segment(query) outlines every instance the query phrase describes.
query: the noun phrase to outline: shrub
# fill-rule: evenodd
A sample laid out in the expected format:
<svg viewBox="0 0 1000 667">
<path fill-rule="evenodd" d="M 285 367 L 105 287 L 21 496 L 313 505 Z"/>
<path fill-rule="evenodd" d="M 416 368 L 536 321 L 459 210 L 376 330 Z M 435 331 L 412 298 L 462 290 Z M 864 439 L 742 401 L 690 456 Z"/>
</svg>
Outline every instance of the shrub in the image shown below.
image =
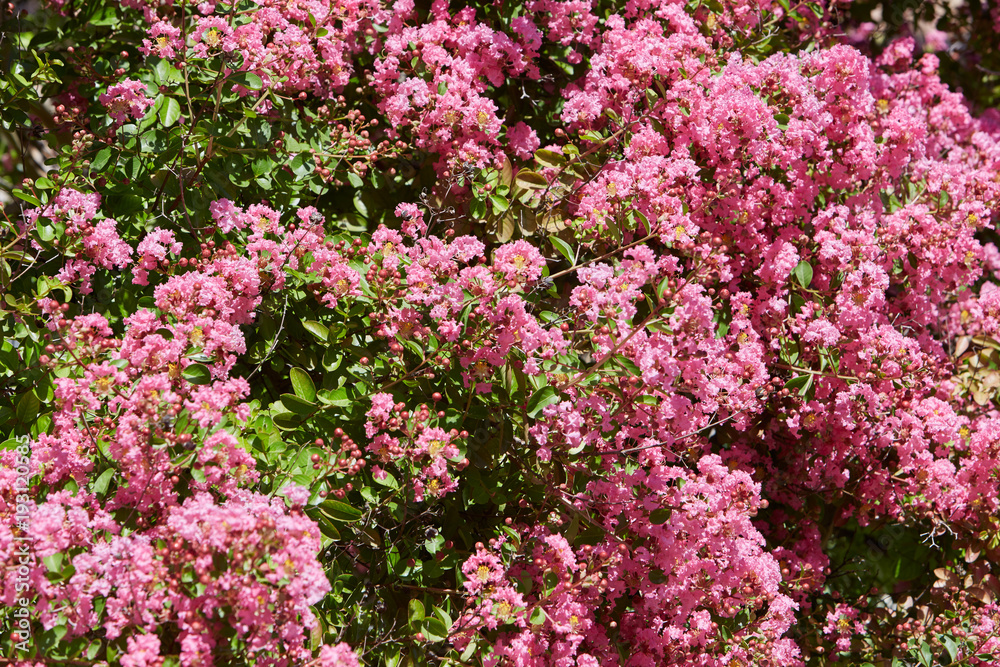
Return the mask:
<svg viewBox="0 0 1000 667">
<path fill-rule="evenodd" d="M 486 665 L 992 665 L 999 654 L 1000 472 L 1000 259 L 993 230 L 1000 190 L 1000 129 L 991 79 L 978 80 L 967 97 L 953 87 L 996 58 L 995 46 L 967 36 L 996 15 L 927 3 L 875 24 L 871 3 L 533 1 L 518 5 L 394 2 L 53 0 L 35 13 L 4 16 L 5 217 L 0 245 L 3 464 L 0 486 L 5 658 L 20 664 L 235 665 L 481 664 Z M 938 46 L 964 45 L 954 58 Z"/>
</svg>

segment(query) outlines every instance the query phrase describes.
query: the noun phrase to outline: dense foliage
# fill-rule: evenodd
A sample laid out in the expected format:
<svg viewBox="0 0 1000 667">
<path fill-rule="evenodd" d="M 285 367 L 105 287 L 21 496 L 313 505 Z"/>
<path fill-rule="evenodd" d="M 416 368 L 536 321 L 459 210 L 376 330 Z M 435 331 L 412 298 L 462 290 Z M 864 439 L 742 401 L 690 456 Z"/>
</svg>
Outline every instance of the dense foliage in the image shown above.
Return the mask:
<svg viewBox="0 0 1000 667">
<path fill-rule="evenodd" d="M 4 217 L 0 226 L 0 434 L 0 546 L 4 662 L 28 665 L 112 664 L 133 667 L 256 665 L 631 665 L 996 665 L 1000 660 L 1000 250 L 992 243 L 1000 190 L 999 10 L 972 3 L 795 3 L 788 0 L 531 0 L 523 4 L 352 0 L 51 0 L 30 12 L 4 7 L 0 98 Z"/>
</svg>

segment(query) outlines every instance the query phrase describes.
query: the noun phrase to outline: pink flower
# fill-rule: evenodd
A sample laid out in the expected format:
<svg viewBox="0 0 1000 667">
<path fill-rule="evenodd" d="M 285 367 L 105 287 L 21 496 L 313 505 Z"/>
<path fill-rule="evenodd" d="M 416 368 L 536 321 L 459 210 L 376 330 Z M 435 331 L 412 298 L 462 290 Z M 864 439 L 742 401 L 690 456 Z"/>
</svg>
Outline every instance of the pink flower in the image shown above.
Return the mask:
<svg viewBox="0 0 1000 667">
<path fill-rule="evenodd" d="M 168 253 L 176 255 L 180 253 L 183 244 L 175 240 L 174 232 L 157 227 L 144 238 L 137 247 L 137 251 L 141 256 L 136 262 L 133 272 L 133 284 L 148 285 L 148 271 L 156 268 L 158 263 L 166 260 Z"/>
<path fill-rule="evenodd" d="M 395 408 L 394 400 L 391 394 L 385 393 L 378 393 L 372 396 L 372 407 L 367 413 L 368 421 L 366 425 L 367 436 L 372 437 L 381 429 L 382 424 L 389 419 Z"/>
<path fill-rule="evenodd" d="M 107 107 L 109 114 L 114 120 L 116 126 L 122 125 L 130 118 L 136 120 L 141 119 L 154 101 L 146 97 L 146 85 L 140 81 L 127 79 L 120 83 L 109 87 L 105 93 L 99 96 L 99 101 Z"/>
<path fill-rule="evenodd" d="M 503 274 L 506 280 L 518 283 L 531 283 L 541 277 L 545 264 L 545 260 L 537 248 L 526 240 L 519 240 L 502 246 L 495 252 L 494 265 L 495 270 Z"/>
<path fill-rule="evenodd" d="M 507 130 L 507 134 L 508 144 L 518 158 L 523 160 L 527 160 L 531 158 L 540 145 L 540 141 L 533 129 L 524 122 L 520 122 Z"/>
<path fill-rule="evenodd" d="M 427 226 L 424 221 L 422 212 L 415 204 L 402 203 L 397 206 L 395 210 L 395 215 L 404 219 L 403 230 L 406 235 L 415 238 L 427 231 Z"/>
<path fill-rule="evenodd" d="M 182 31 L 167 21 L 157 21 L 149 31 L 150 39 L 143 39 L 143 46 L 138 49 L 145 56 L 154 55 L 166 59 L 173 59 L 183 46 L 180 36 Z"/>
<path fill-rule="evenodd" d="M 360 663 L 356 654 L 348 644 L 342 642 L 334 646 L 323 646 L 320 651 L 319 659 L 320 667 L 360 667 Z"/>
<path fill-rule="evenodd" d="M 297 484 L 289 484 L 282 488 L 280 493 L 286 497 L 293 505 L 304 505 L 308 502 L 310 495 L 309 490 Z"/>
<path fill-rule="evenodd" d="M 154 634 L 141 634 L 127 638 L 127 653 L 121 657 L 121 667 L 155 667 L 163 662 L 160 656 L 160 638 Z"/>
<path fill-rule="evenodd" d="M 462 571 L 466 578 L 463 586 L 470 594 L 474 595 L 488 586 L 499 584 L 503 579 L 505 571 L 498 557 L 484 549 L 479 549 L 476 554 L 467 559 L 462 566 Z"/>
</svg>

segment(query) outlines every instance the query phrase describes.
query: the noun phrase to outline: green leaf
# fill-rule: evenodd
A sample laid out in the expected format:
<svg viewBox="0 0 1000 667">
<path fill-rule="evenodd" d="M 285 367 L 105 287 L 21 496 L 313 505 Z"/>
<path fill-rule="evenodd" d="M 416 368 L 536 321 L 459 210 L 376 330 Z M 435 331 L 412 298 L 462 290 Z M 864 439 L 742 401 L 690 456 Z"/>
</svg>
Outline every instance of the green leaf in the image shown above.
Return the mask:
<svg viewBox="0 0 1000 667">
<path fill-rule="evenodd" d="M 309 415 L 316 411 L 316 407 L 314 403 L 305 400 L 296 395 L 284 393 L 280 396 L 281 404 L 290 412 L 300 415 Z"/>
<path fill-rule="evenodd" d="M 100 496 L 106 493 L 108 487 L 115 473 L 115 468 L 109 468 L 102 473 L 97 479 L 92 482 L 91 487 L 91 491 L 95 494 Z"/>
<path fill-rule="evenodd" d="M 561 254 L 568 262 L 571 266 L 575 265 L 575 259 L 573 250 L 571 246 L 563 240 L 554 235 L 549 237 L 549 240 L 555 250 Z"/>
<path fill-rule="evenodd" d="M 315 168 L 315 164 L 312 155 L 308 153 L 300 153 L 291 160 L 289 165 L 296 177 L 303 178 L 313 172 Z"/>
<path fill-rule="evenodd" d="M 958 662 L 960 655 L 960 650 L 958 645 L 952 637 L 947 635 L 940 636 L 942 642 L 945 646 L 953 662 Z"/>
<path fill-rule="evenodd" d="M 642 376 L 642 370 L 630 359 L 622 354 L 615 355 L 615 362 L 628 372 L 631 376 L 640 377 Z"/>
<path fill-rule="evenodd" d="M 540 625 L 544 623 L 546 619 L 546 615 L 543 609 L 537 606 L 532 612 L 529 619 L 532 625 Z"/>
<path fill-rule="evenodd" d="M 426 620 L 423 630 L 425 637 L 432 642 L 440 642 L 445 640 L 448 635 L 448 631 L 441 619 L 435 617 L 431 617 Z"/>
<path fill-rule="evenodd" d="M 545 190 L 549 185 L 547 179 L 539 173 L 526 169 L 522 169 L 515 177 L 515 184 L 524 189 L 529 190 Z"/>
<path fill-rule="evenodd" d="M 17 404 L 16 411 L 16 415 L 18 420 L 23 423 L 30 423 L 37 417 L 40 406 L 40 402 L 33 392 L 29 390 L 21 397 Z"/>
<path fill-rule="evenodd" d="M 473 634 L 473 638 L 466 647 L 459 658 L 461 664 L 470 664 L 473 655 L 475 655 L 478 649 L 478 645 Z"/>
<path fill-rule="evenodd" d="M 178 101 L 172 97 L 168 97 L 158 110 L 158 117 L 161 123 L 165 127 L 169 127 L 176 123 L 181 114 L 181 107 Z"/>
<path fill-rule="evenodd" d="M 58 553 L 58 552 L 42 558 L 43 562 L 49 572 L 58 572 L 62 567 L 65 557 L 63 553 Z"/>
<path fill-rule="evenodd" d="M 809 382 L 811 378 L 810 373 L 805 375 L 802 375 L 792 378 L 785 383 L 784 387 L 790 390 L 800 389 L 806 386 Z"/>
<path fill-rule="evenodd" d="M 670 285 L 670 280 L 671 276 L 668 275 L 661 280 L 656 289 L 656 294 L 658 298 L 662 300 L 666 292 Z"/>
<path fill-rule="evenodd" d="M 544 149 L 540 149 L 535 152 L 535 159 L 541 166 L 545 167 L 556 168 L 562 165 L 566 162 L 565 156 L 550 150 Z"/>
<path fill-rule="evenodd" d="M 493 210 L 495 214 L 506 212 L 509 207 L 509 203 L 507 199 L 497 194 L 491 194 L 490 199 L 493 205 Z"/>
<path fill-rule="evenodd" d="M 556 403 L 560 401 L 560 397 L 554 388 L 550 386 L 546 386 L 533 393 L 527 404 L 527 413 L 529 417 L 536 418 L 546 406 Z"/>
<path fill-rule="evenodd" d="M 449 614 L 444 610 L 438 606 L 434 606 L 433 611 L 435 615 L 440 619 L 445 629 L 446 633 L 451 629 L 453 622 Z"/>
<path fill-rule="evenodd" d="M 408 608 L 408 621 L 415 627 L 425 619 L 425 609 L 423 603 L 419 600 L 414 598 L 409 601 Z"/>
<path fill-rule="evenodd" d="M 191 476 L 196 482 L 201 483 L 205 483 L 206 477 L 204 471 L 200 468 L 192 468 L 190 471 Z"/>
<path fill-rule="evenodd" d="M 105 148 L 100 150 L 91 162 L 90 169 L 92 173 L 100 172 L 106 167 L 112 155 L 112 152 L 110 148 Z"/>
<path fill-rule="evenodd" d="M 321 323 L 314 321 L 303 321 L 302 324 L 305 330 L 322 342 L 326 342 L 329 335 L 329 329 Z"/>
<path fill-rule="evenodd" d="M 239 85 L 251 90 L 257 91 L 263 89 L 263 82 L 260 76 L 251 72 L 238 72 L 229 77 L 228 82 Z"/>
<path fill-rule="evenodd" d="M 332 540 L 341 540 L 341 535 L 335 525 L 324 516 L 320 516 L 317 522 L 320 528 L 320 530 L 324 535 Z"/>
<path fill-rule="evenodd" d="M 792 274 L 803 288 L 808 288 L 813 277 L 813 270 L 810 264 L 804 260 L 799 262 L 797 266 L 793 269 Z"/>
<path fill-rule="evenodd" d="M 41 202 L 37 198 L 30 194 L 19 189 L 16 189 L 12 192 L 14 196 L 27 202 L 35 206 L 41 206 Z"/>
<path fill-rule="evenodd" d="M 654 525 L 660 525 L 666 522 L 671 516 L 672 512 L 672 508 L 660 508 L 653 511 L 649 516 L 650 523 Z"/>
<path fill-rule="evenodd" d="M 362 512 L 348 504 L 334 499 L 328 499 L 319 505 L 321 512 L 329 518 L 336 521 L 345 522 L 353 522 L 362 519 Z"/>
<path fill-rule="evenodd" d="M 931 648 L 927 642 L 923 642 L 920 647 L 918 656 L 920 663 L 926 667 L 930 667 L 933 663 L 933 653 Z"/>
<path fill-rule="evenodd" d="M 205 385 L 210 383 L 211 379 L 211 373 L 208 367 L 202 364 L 196 363 L 192 363 L 185 368 L 182 373 L 182 377 L 189 382 L 196 385 Z"/>
<path fill-rule="evenodd" d="M 317 393 L 317 397 L 320 403 L 327 405 L 331 405 L 339 407 L 348 407 L 352 404 L 352 400 L 348 395 L 347 387 L 341 387 L 334 390 L 321 390 Z"/>
<path fill-rule="evenodd" d="M 316 400 L 316 390 L 315 385 L 307 372 L 299 368 L 292 368 L 290 372 L 290 379 L 295 395 L 311 403 Z"/>
<path fill-rule="evenodd" d="M 470 212 L 473 217 L 480 220 L 486 216 L 486 210 L 485 201 L 480 199 L 473 199 L 470 203 Z"/>
<path fill-rule="evenodd" d="M 658 569 L 652 569 L 649 574 L 649 579 L 651 583 L 656 584 L 661 584 L 666 582 L 667 578 L 665 574 L 662 570 Z"/>
</svg>

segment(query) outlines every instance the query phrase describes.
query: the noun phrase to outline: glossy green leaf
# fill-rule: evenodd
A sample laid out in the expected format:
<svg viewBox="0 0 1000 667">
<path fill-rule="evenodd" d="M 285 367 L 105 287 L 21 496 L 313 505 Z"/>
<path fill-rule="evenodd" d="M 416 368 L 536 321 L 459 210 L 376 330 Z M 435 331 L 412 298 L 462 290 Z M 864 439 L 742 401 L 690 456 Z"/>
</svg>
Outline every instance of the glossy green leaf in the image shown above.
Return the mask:
<svg viewBox="0 0 1000 667">
<path fill-rule="evenodd" d="M 797 266 L 793 270 L 792 274 L 802 287 L 808 288 L 813 278 L 813 270 L 810 264 L 804 260 L 799 262 Z"/>
<path fill-rule="evenodd" d="M 310 174 L 315 170 L 315 164 L 312 155 L 305 153 L 300 153 L 291 160 L 290 165 L 294 175 L 300 178 L 304 178 Z"/>
<path fill-rule="evenodd" d="M 166 127 L 170 127 L 175 124 L 181 115 L 181 107 L 179 102 L 173 97 L 167 97 L 161 106 L 158 111 L 158 117 L 162 125 Z"/>
<path fill-rule="evenodd" d="M 556 403 L 560 401 L 560 397 L 554 388 L 550 386 L 546 386 L 533 393 L 527 404 L 527 413 L 529 417 L 536 418 L 546 406 Z"/>
<path fill-rule="evenodd" d="M 566 163 L 566 157 L 553 151 L 545 149 L 540 149 L 535 152 L 535 159 L 542 167 L 557 168 Z"/>
<path fill-rule="evenodd" d="M 660 525 L 669 520 L 672 514 L 672 508 L 660 508 L 653 511 L 649 516 L 650 523 L 656 525 Z"/>
<path fill-rule="evenodd" d="M 106 492 L 110 483 L 116 472 L 114 468 L 109 468 L 102 473 L 97 479 L 92 482 L 91 487 L 91 491 L 98 496 L 103 496 Z"/>
<path fill-rule="evenodd" d="M 575 257 L 572 247 L 567 243 L 557 236 L 551 235 L 549 240 L 555 250 L 563 256 L 571 266 L 575 265 Z"/>
<path fill-rule="evenodd" d="M 112 155 L 112 150 L 109 148 L 104 148 L 97 153 L 91 161 L 90 170 L 91 174 L 100 174 L 108 164 Z"/>
<path fill-rule="evenodd" d="M 517 173 L 514 180 L 516 185 L 526 190 L 543 190 L 549 187 L 549 183 L 545 177 L 538 173 L 527 169 L 523 169 Z"/>
<path fill-rule="evenodd" d="M 301 415 L 309 415 L 316 411 L 316 404 L 305 400 L 296 395 L 284 393 L 280 396 L 282 405 L 290 412 Z"/>
<path fill-rule="evenodd" d="M 191 363 L 182 372 L 182 377 L 189 382 L 196 385 L 205 385 L 211 383 L 211 370 L 206 366 L 199 363 Z"/>
<path fill-rule="evenodd" d="M 324 514 L 333 520 L 344 522 L 354 522 L 360 520 L 363 516 L 361 511 L 342 501 L 331 499 L 327 499 L 318 506 Z"/>
<path fill-rule="evenodd" d="M 419 600 L 413 597 L 408 604 L 408 621 L 415 627 L 425 619 L 425 609 L 423 603 Z"/>
<path fill-rule="evenodd" d="M 506 198 L 496 194 L 491 194 L 490 199 L 493 205 L 493 209 L 495 214 L 506 212 L 509 207 L 509 203 Z"/>
<path fill-rule="evenodd" d="M 40 406 L 40 402 L 33 392 L 29 390 L 22 395 L 17 404 L 16 409 L 16 415 L 18 420 L 23 423 L 31 423 L 37 417 Z"/>
<path fill-rule="evenodd" d="M 239 72 L 228 77 L 228 82 L 248 88 L 246 89 L 257 91 L 263 89 L 263 79 L 258 75 L 251 72 Z"/>
<path fill-rule="evenodd" d="M 316 387 L 308 373 L 300 368 L 292 368 L 290 372 L 290 379 L 295 395 L 312 404 L 316 399 Z"/>
<path fill-rule="evenodd" d="M 303 327 L 311 334 L 321 342 L 326 342 L 329 335 L 329 328 L 319 322 L 306 320 L 302 322 Z"/>
</svg>

